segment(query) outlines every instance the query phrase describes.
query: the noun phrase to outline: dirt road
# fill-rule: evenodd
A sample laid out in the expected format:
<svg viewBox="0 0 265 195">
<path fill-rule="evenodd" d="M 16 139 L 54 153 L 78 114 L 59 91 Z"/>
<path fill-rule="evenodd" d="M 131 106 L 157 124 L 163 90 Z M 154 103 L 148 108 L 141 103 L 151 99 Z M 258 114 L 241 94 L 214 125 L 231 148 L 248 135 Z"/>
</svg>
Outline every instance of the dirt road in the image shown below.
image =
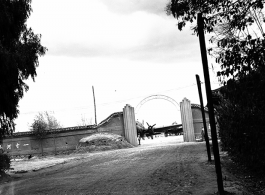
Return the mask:
<svg viewBox="0 0 265 195">
<path fill-rule="evenodd" d="M 0 194 L 19 194 L 23 195 L 50 194 L 67 194 L 71 195 L 76 194 L 154 194 L 196 194 L 200 195 L 207 194 L 214 194 L 217 190 L 216 179 L 214 165 L 207 162 L 205 143 L 182 143 L 182 137 L 174 136 L 176 137 L 156 138 L 157 141 L 149 140 L 139 147 L 134 148 L 88 154 L 86 158 L 72 160 L 64 164 L 60 164 L 49 168 L 17 175 L 12 182 L 4 183 L 0 188 Z"/>
</svg>

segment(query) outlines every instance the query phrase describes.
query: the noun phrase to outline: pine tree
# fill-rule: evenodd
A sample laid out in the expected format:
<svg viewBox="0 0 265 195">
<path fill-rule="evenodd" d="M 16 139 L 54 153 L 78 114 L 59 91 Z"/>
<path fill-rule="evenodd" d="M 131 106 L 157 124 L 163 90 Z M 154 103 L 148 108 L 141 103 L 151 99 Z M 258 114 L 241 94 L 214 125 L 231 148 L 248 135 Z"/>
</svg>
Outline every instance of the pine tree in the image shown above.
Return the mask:
<svg viewBox="0 0 265 195">
<path fill-rule="evenodd" d="M 24 94 L 29 88 L 25 82 L 30 76 L 33 80 L 37 75 L 36 68 L 39 64 L 38 58 L 44 55 L 47 50 L 48 49 L 41 45 L 41 35 L 35 34 L 32 29 L 27 27 L 26 22 L 32 11 L 31 4 L 31 0 L 1 0 L 0 3 L 0 143 L 5 135 L 11 134 L 15 129 L 14 119 L 19 115 L 18 105 L 19 101 L 23 96 Z"/>
</svg>

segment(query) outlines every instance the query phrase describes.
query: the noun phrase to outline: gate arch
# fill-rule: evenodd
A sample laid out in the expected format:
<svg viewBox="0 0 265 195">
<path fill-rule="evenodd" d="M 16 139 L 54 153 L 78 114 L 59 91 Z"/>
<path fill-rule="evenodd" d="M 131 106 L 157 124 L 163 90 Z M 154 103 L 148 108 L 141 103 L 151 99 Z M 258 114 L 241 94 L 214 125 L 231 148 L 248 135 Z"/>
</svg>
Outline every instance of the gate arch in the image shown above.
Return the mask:
<svg viewBox="0 0 265 195">
<path fill-rule="evenodd" d="M 173 99 L 168 96 L 164 95 L 151 95 L 145 98 L 137 105 L 135 110 L 135 114 L 137 114 L 143 104 L 145 104 L 145 103 L 154 99 L 163 99 L 170 102 L 171 103 L 176 107 L 178 111 L 180 111 L 180 107 L 179 103 L 178 103 Z"/>
</svg>

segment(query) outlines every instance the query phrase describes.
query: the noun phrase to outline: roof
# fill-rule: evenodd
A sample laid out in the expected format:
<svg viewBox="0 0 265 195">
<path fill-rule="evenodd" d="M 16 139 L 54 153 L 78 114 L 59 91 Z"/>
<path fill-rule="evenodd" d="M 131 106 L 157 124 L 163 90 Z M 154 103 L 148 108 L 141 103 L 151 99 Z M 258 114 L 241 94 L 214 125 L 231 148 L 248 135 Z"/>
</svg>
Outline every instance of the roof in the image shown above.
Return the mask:
<svg viewBox="0 0 265 195">
<path fill-rule="evenodd" d="M 61 128 L 49 130 L 47 130 L 48 135 L 49 134 L 56 133 L 70 131 L 80 130 L 91 129 L 96 129 L 101 126 L 108 122 L 111 118 L 118 116 L 124 113 L 122 112 L 118 112 L 111 114 L 111 115 L 97 125 L 78 126 L 73 127 Z M 20 132 L 14 133 L 10 135 L 6 135 L 6 137 L 16 137 L 21 136 L 34 135 L 34 132 L 32 131 L 28 131 L 26 132 Z"/>
<path fill-rule="evenodd" d="M 191 108 L 197 108 L 201 109 L 201 105 L 197 104 L 191 104 Z M 206 107 L 203 108 L 205 109 L 203 110 L 208 111 L 208 108 Z"/>
<path fill-rule="evenodd" d="M 223 86 L 216 89 L 212 90 L 212 92 L 217 93 L 223 88 L 223 87 Z"/>
<path fill-rule="evenodd" d="M 98 127 L 95 125 L 88 125 L 86 126 L 78 126 L 72 127 L 62 128 L 47 130 L 47 133 L 50 134 L 54 133 L 54 132 L 58 133 L 59 132 L 74 131 L 76 130 L 91 129 L 95 129 Z M 8 135 L 5 137 L 12 137 L 10 136 L 15 137 L 29 135 L 34 135 L 34 132 L 32 131 L 28 131 L 26 132 L 21 132 L 13 133 L 12 135 Z"/>
</svg>

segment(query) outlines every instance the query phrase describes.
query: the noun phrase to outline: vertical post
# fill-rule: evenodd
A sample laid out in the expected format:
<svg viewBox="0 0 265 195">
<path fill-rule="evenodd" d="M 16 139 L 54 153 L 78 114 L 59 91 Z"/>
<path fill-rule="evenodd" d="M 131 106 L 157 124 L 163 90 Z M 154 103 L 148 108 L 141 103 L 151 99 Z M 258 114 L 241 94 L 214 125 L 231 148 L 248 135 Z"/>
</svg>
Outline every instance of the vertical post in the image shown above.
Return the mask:
<svg viewBox="0 0 265 195">
<path fill-rule="evenodd" d="M 135 118 L 134 108 L 127 104 L 126 105 L 123 109 L 124 127 L 125 137 L 128 142 L 135 146 L 137 146 L 138 145 L 137 140 L 137 132 Z"/>
<path fill-rule="evenodd" d="M 53 132 L 54 144 L 54 151 L 56 156 L 56 151 L 57 153 L 56 148 L 55 135 L 55 132 Z"/>
<path fill-rule="evenodd" d="M 201 84 L 200 80 L 199 75 L 196 75 L 196 77 L 197 83 L 199 96 L 200 100 L 201 108 L 203 123 L 204 128 L 205 132 L 205 137 L 207 152 L 208 157 L 208 161 L 211 161 L 211 156 L 210 147 L 209 143 L 208 132 L 206 124 L 205 115 L 203 103 L 201 88 Z"/>
<path fill-rule="evenodd" d="M 220 195 L 224 195 L 224 189 L 223 184 L 221 167 L 220 160 L 218 144 L 217 137 L 215 122 L 214 112 L 212 98 L 212 94 L 210 82 L 209 72 L 208 67 L 207 54 L 206 50 L 204 32 L 204 28 L 203 26 L 204 24 L 202 16 L 202 13 L 198 13 L 197 18 L 198 32 L 200 45 L 202 62 L 204 75 L 205 81 L 206 92 L 208 105 L 209 113 L 210 124 L 211 128 L 212 142 L 214 152 L 215 166 L 217 177 L 218 190 Z"/>
<path fill-rule="evenodd" d="M 181 113 L 181 117 L 182 121 L 184 142 L 194 142 L 195 140 L 194 130 L 193 121 L 191 106 L 190 101 L 186 98 L 184 98 L 182 102 L 180 104 Z"/>
<path fill-rule="evenodd" d="M 94 88 L 92 85 L 93 96 L 94 102 L 94 106 L 95 120 L 95 125 L 97 125 L 97 121 L 96 110 L 96 104 L 95 99 Z"/>
</svg>

